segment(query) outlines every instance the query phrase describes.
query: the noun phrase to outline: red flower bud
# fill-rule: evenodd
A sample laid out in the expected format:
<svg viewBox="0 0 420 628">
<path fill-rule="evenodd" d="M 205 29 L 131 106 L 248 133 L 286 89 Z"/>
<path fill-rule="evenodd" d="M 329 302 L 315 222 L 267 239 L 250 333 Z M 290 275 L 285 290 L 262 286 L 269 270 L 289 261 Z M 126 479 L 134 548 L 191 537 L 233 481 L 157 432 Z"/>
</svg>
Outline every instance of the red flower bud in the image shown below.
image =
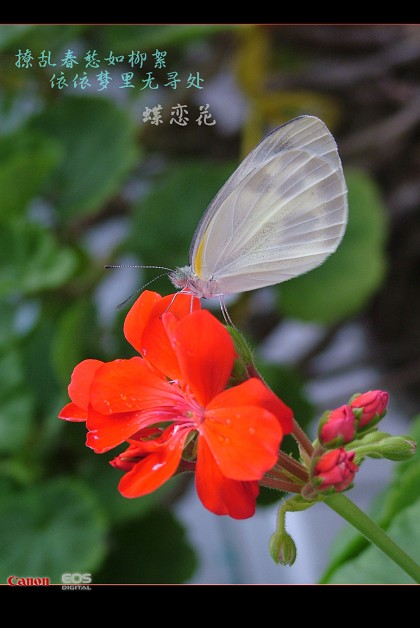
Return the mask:
<svg viewBox="0 0 420 628">
<path fill-rule="evenodd" d="M 358 466 L 353 462 L 355 455 L 355 451 L 347 452 L 342 447 L 328 452 L 322 455 L 314 467 L 313 477 L 316 481 L 315 485 L 318 490 L 332 489 L 336 492 L 342 491 L 349 487 L 353 480 L 355 474 L 358 470 Z"/>
<path fill-rule="evenodd" d="M 326 445 L 332 445 L 336 446 L 351 442 L 355 438 L 356 424 L 355 416 L 352 409 L 349 405 L 344 405 L 340 407 L 325 413 L 321 420 L 318 437 L 321 444 Z"/>
<path fill-rule="evenodd" d="M 358 416 L 358 423 L 357 428 L 359 430 L 374 422 L 376 423 L 385 415 L 389 396 L 387 392 L 380 390 L 376 390 L 357 395 L 351 400 L 350 405 L 356 412 Z"/>
</svg>

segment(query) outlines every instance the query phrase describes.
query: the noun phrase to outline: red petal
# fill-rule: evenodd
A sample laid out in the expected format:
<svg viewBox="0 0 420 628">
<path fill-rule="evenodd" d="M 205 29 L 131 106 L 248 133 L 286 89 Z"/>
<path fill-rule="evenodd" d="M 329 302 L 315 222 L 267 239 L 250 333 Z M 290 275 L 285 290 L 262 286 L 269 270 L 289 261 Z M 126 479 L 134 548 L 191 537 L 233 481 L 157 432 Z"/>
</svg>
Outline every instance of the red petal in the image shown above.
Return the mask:
<svg viewBox="0 0 420 628">
<path fill-rule="evenodd" d="M 224 388 L 231 374 L 235 352 L 233 342 L 229 334 L 223 326 L 209 311 L 202 311 L 194 312 L 180 321 L 172 333 L 172 341 L 180 365 L 184 380 L 188 383 L 197 400 L 202 406 L 206 406 L 208 402 Z"/>
<path fill-rule="evenodd" d="M 208 404 L 208 409 L 225 408 L 231 406 L 233 407 L 241 405 L 246 406 L 259 406 L 276 416 L 281 425 L 283 434 L 288 434 L 292 432 L 293 428 L 293 411 L 282 401 L 260 380 L 256 378 L 252 378 L 239 385 L 224 391 Z"/>
<path fill-rule="evenodd" d="M 57 417 L 68 421 L 81 422 L 86 421 L 87 417 L 87 411 L 81 408 L 74 403 L 70 402 L 63 408 Z"/>
<path fill-rule="evenodd" d="M 186 429 L 179 429 L 171 435 L 169 439 L 163 443 L 156 453 L 151 453 L 145 458 L 135 465 L 132 470 L 124 475 L 119 484 L 119 490 L 123 496 L 130 498 L 143 496 L 154 491 L 167 481 L 174 474 L 178 467 L 180 462 L 185 441 L 191 428 Z"/>
<path fill-rule="evenodd" d="M 154 427 L 144 429 L 137 433 L 135 439 L 128 439 L 129 446 L 123 453 L 118 455 L 110 462 L 111 466 L 125 471 L 129 471 L 148 454 L 153 453 L 160 449 L 163 440 L 166 440 L 166 435 L 168 431 L 173 429 L 171 425 L 162 435 L 162 431 Z M 148 440 L 140 440 L 145 437 Z M 154 438 L 148 438 L 152 436 Z"/>
<path fill-rule="evenodd" d="M 161 372 L 170 378 L 176 380 L 180 380 L 181 376 L 178 360 L 167 333 L 166 327 L 163 323 L 161 318 L 149 320 L 142 337 L 142 354 L 146 360 Z M 177 323 L 177 319 L 173 315 L 171 311 L 164 315 Z"/>
<path fill-rule="evenodd" d="M 110 415 L 105 415 L 97 412 L 91 407 L 88 414 L 87 427 L 89 431 L 87 436 L 86 445 L 91 448 L 97 453 L 103 453 L 117 446 L 130 438 L 140 430 L 151 425 L 157 423 L 158 419 L 155 412 L 151 413 L 140 411 L 136 412 L 118 413 Z"/>
<path fill-rule="evenodd" d="M 244 482 L 226 478 L 222 473 L 204 439 L 200 437 L 198 445 L 198 454 L 196 470 L 196 485 L 198 496 L 206 508 L 217 515 L 228 515 L 236 519 L 244 519 L 253 516 L 255 509 L 255 504 L 259 491 L 258 481 Z"/>
<path fill-rule="evenodd" d="M 138 352 L 157 368 L 170 377 L 178 376 L 178 365 L 171 346 L 161 322 L 162 315 L 168 311 L 177 319 L 181 319 L 192 311 L 201 308 L 199 299 L 185 294 L 168 295 L 162 298 L 157 292 L 144 291 L 134 304 L 128 313 L 124 325 L 124 333 L 126 338 Z M 173 373 L 175 362 L 175 375 Z"/>
<path fill-rule="evenodd" d="M 135 302 L 129 311 L 125 319 L 124 326 L 124 334 L 129 343 L 141 354 L 143 350 L 142 338 L 143 332 L 152 315 L 153 307 L 161 302 L 162 298 L 158 293 L 145 290 Z"/>
<path fill-rule="evenodd" d="M 83 409 L 87 410 L 89 403 L 89 394 L 92 381 L 98 368 L 104 364 L 102 361 L 93 359 L 87 359 L 78 364 L 74 369 L 72 374 L 71 381 L 68 387 L 68 392 L 71 400 L 78 406 Z"/>
<path fill-rule="evenodd" d="M 102 414 L 108 414 L 137 411 L 154 407 L 173 405 L 175 400 L 179 399 L 175 389 L 165 380 L 158 376 L 140 357 L 135 357 L 128 360 L 117 360 L 104 364 L 97 372 L 90 390 L 90 396 L 92 405 L 96 411 Z"/>
<path fill-rule="evenodd" d="M 206 410 L 205 419 L 199 428 L 200 434 L 206 441 L 223 475 L 231 479 L 245 481 L 260 480 L 264 474 L 276 464 L 282 436 L 282 429 L 276 417 L 264 409 L 257 406 L 228 406 L 214 410 Z"/>
</svg>

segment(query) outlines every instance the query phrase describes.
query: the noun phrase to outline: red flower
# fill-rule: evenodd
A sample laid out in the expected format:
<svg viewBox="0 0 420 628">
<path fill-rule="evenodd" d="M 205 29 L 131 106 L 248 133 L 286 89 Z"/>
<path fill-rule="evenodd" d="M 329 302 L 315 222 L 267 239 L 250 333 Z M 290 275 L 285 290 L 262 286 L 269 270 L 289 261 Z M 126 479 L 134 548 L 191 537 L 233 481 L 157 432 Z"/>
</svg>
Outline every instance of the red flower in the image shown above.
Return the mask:
<svg viewBox="0 0 420 628">
<path fill-rule="evenodd" d="M 356 396 L 351 400 L 350 405 L 356 412 L 358 418 L 358 422 L 357 426 L 359 430 L 367 426 L 367 425 L 371 426 L 376 423 L 385 415 L 389 397 L 387 392 L 380 390 L 374 390 Z"/>
<path fill-rule="evenodd" d="M 233 343 L 226 329 L 207 311 L 190 311 L 198 305 L 189 295 L 162 298 L 154 293 L 144 292 L 125 318 L 125 335 L 143 356 L 106 363 L 88 359 L 74 369 L 69 391 L 72 401 L 61 412 L 60 417 L 69 420 L 86 420 L 88 429 L 87 444 L 99 454 L 125 441 L 129 442 L 129 448 L 111 463 L 126 472 L 120 482 L 120 492 L 127 497 L 138 497 L 154 491 L 179 470 L 195 470 L 197 491 L 204 505 L 215 514 L 228 514 L 235 518 L 246 518 L 254 513 L 259 480 L 277 461 L 279 447 L 283 434 L 292 430 L 292 412 L 258 379 L 252 378 L 232 388 L 225 389 L 231 374 L 235 353 Z"/>
<path fill-rule="evenodd" d="M 313 477 L 316 481 L 315 486 L 317 490 L 333 489 L 336 493 L 342 491 L 349 487 L 353 481 L 355 473 L 358 471 L 358 467 L 353 461 L 355 456 L 355 452 L 346 452 L 342 447 L 328 452 L 322 455 L 314 467 Z"/>
<path fill-rule="evenodd" d="M 335 445 L 335 446 L 347 443 L 353 440 L 355 436 L 355 416 L 352 409 L 349 405 L 345 405 L 325 413 L 320 423 L 319 438 L 320 443 L 324 445 Z"/>
</svg>

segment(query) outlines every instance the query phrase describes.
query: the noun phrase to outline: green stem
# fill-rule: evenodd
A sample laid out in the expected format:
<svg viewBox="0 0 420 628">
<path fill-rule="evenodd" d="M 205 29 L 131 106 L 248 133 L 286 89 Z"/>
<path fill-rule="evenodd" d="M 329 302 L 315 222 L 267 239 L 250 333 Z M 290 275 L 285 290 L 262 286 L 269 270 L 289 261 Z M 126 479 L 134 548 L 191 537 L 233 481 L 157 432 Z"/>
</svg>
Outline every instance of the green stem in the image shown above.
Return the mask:
<svg viewBox="0 0 420 628">
<path fill-rule="evenodd" d="M 420 583 L 420 566 L 415 563 L 386 533 L 348 498 L 341 493 L 324 498 L 323 500 L 326 504 L 357 529 L 372 543 L 382 550 L 386 555 L 403 569 L 416 583 Z"/>
</svg>

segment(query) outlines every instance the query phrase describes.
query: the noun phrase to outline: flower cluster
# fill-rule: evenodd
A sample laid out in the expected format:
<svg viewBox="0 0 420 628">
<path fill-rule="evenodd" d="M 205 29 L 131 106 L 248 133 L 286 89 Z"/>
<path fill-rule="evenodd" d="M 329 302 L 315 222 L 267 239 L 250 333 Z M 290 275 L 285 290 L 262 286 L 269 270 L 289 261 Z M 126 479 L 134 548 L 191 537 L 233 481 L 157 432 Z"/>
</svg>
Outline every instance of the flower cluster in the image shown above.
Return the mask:
<svg viewBox="0 0 420 628">
<path fill-rule="evenodd" d="M 203 504 L 214 513 L 240 519 L 253 516 L 261 478 L 276 464 L 283 435 L 292 432 L 292 411 L 256 376 L 229 388 L 229 382 L 236 356 L 233 341 L 224 326 L 209 312 L 201 309 L 199 299 L 180 293 L 162 298 L 159 294 L 145 290 L 127 314 L 124 326 L 125 337 L 140 355 L 127 359 L 119 359 L 109 362 L 87 359 L 75 367 L 68 390 L 71 401 L 64 407 L 59 416 L 67 421 L 87 421 L 87 445 L 97 453 L 103 453 L 125 442 L 129 447 L 110 463 L 125 473 L 118 488 L 125 497 L 140 497 L 157 489 L 177 472 L 194 471 L 197 491 Z"/>
<path fill-rule="evenodd" d="M 380 390 L 375 390 L 360 394 L 354 395 L 347 404 L 330 411 L 325 412 L 320 421 L 318 431 L 319 447 L 315 449 L 312 462 L 311 487 L 318 491 L 329 492 L 340 492 L 349 488 L 359 467 L 355 462 L 355 450 L 348 451 L 342 446 L 363 441 L 363 435 L 372 430 L 385 414 L 389 397 L 388 393 Z"/>
</svg>

